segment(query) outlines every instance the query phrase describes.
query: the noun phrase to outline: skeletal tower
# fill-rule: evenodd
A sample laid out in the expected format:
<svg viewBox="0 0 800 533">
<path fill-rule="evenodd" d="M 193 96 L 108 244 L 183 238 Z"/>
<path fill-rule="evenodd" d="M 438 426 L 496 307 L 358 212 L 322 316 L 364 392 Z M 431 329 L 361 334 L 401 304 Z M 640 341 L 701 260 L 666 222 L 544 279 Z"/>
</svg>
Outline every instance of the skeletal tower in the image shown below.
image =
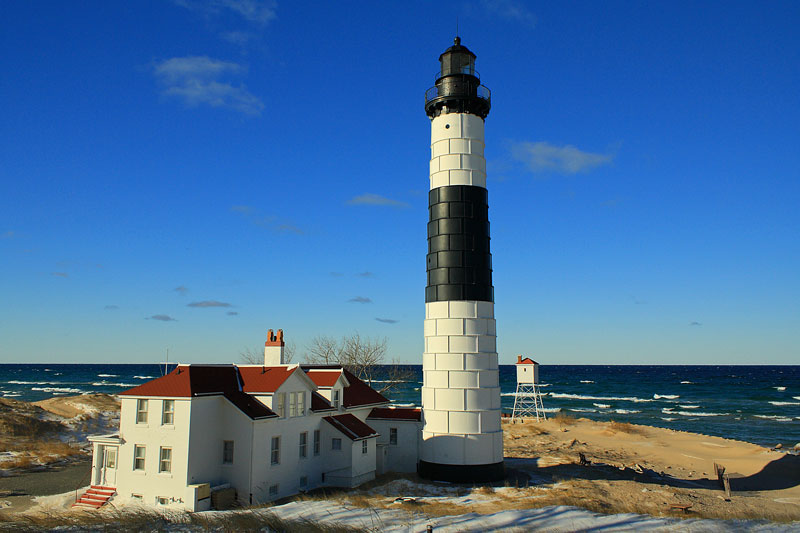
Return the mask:
<svg viewBox="0 0 800 533">
<path fill-rule="evenodd" d="M 484 147 L 484 121 L 491 108 L 490 91 L 482 85 L 475 67 L 475 55 L 455 37 L 455 44 L 439 56 L 440 66 L 434 87 L 425 92 L 425 110 L 431 121 L 431 151 L 428 238 L 425 337 L 422 398 L 424 425 L 419 473 L 424 477 L 455 482 L 481 482 L 498 480 L 504 476 L 499 383 L 489 230 Z"/>
</svg>

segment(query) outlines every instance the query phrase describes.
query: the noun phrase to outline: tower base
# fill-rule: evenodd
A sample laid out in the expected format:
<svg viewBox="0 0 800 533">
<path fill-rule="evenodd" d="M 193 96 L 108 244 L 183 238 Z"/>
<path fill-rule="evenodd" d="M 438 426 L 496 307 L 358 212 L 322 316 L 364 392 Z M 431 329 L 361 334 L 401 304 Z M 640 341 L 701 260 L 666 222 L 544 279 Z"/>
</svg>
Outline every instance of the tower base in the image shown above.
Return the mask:
<svg viewBox="0 0 800 533">
<path fill-rule="evenodd" d="M 505 471 L 503 461 L 491 464 L 475 465 L 459 465 L 432 463 L 424 461 L 419 461 L 418 468 L 418 473 L 421 477 L 432 480 L 456 483 L 483 483 L 499 481 L 505 479 Z"/>
</svg>

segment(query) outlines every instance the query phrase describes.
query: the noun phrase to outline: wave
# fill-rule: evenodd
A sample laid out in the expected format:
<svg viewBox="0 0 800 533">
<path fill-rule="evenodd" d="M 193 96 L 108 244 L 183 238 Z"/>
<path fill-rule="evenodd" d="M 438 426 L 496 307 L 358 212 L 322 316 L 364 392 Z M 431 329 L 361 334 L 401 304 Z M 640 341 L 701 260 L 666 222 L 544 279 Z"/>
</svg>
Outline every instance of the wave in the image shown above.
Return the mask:
<svg viewBox="0 0 800 533">
<path fill-rule="evenodd" d="M 584 383 L 595 383 L 595 381 L 591 380 L 582 380 L 579 382 Z"/>
<path fill-rule="evenodd" d="M 134 379 L 154 379 L 154 376 L 140 376 L 136 375 L 138 376 L 133 376 Z"/>
<path fill-rule="evenodd" d="M 667 408 L 662 408 L 662 413 L 668 414 L 672 414 L 674 408 L 672 407 L 665 407 Z"/>
<path fill-rule="evenodd" d="M 123 383 L 116 383 L 108 382 L 104 380 L 105 381 L 97 382 L 92 382 L 91 385 L 96 386 L 107 386 L 128 387 L 132 387 L 136 386 L 135 384 Z"/>
<path fill-rule="evenodd" d="M 31 390 L 52 393 L 58 392 L 69 393 L 83 393 L 84 391 L 80 389 L 75 388 L 63 387 L 32 387 Z"/>
<path fill-rule="evenodd" d="M 791 418 L 779 415 L 761 415 L 755 414 L 757 415 L 753 415 L 754 417 L 776 421 L 784 422 L 791 421 Z"/>
<path fill-rule="evenodd" d="M 672 417 L 661 417 L 662 420 L 669 421 L 673 421 L 677 419 L 673 417 Z"/>
<path fill-rule="evenodd" d="M 557 408 L 540 408 L 540 411 L 547 413 L 556 413 L 561 411 L 562 409 L 559 407 L 555 407 Z"/>
<path fill-rule="evenodd" d="M 597 409 L 587 408 L 570 408 L 567 410 L 574 412 L 597 412 Z"/>
<path fill-rule="evenodd" d="M 663 399 L 672 400 L 677 399 L 681 396 L 677 395 L 664 395 L 654 394 L 653 397 L 655 399 Z"/>
<path fill-rule="evenodd" d="M 718 413 L 708 412 L 686 411 L 678 411 L 674 414 L 678 414 L 683 416 L 696 417 L 727 416 L 731 413 Z"/>
<path fill-rule="evenodd" d="M 798 405 L 800 405 L 800 402 L 788 402 L 774 401 L 770 401 L 769 403 L 776 406 Z"/>
<path fill-rule="evenodd" d="M 616 409 L 615 409 L 614 412 L 620 414 L 632 414 L 639 413 L 642 411 L 638 410 Z"/>
<path fill-rule="evenodd" d="M 586 400 L 615 401 L 647 402 L 655 401 L 652 399 L 646 399 L 635 397 L 607 397 L 595 396 L 581 395 L 566 393 L 552 393 L 548 393 L 548 396 L 555 398 Z"/>
<path fill-rule="evenodd" d="M 119 377 L 119 375 L 109 374 L 98 374 L 98 377 Z"/>
<path fill-rule="evenodd" d="M 678 407 L 685 409 L 696 409 L 700 407 L 699 405 L 684 405 L 682 404 Z"/>
<path fill-rule="evenodd" d="M 691 381 L 682 381 L 679 383 L 684 384 L 693 384 L 693 382 Z"/>
<path fill-rule="evenodd" d="M 3 397 L 18 397 L 22 395 L 19 393 L 6 393 L 8 394 L 4 394 Z"/>
<path fill-rule="evenodd" d="M 593 405 L 599 408 L 609 408 L 610 406 L 610 404 L 594 403 L 593 404 Z"/>
<path fill-rule="evenodd" d="M 32 385 L 41 385 L 54 384 L 56 383 L 50 382 L 37 382 L 25 381 L 11 380 L 6 383 L 11 384 Z"/>
<path fill-rule="evenodd" d="M 396 407 L 417 407 L 417 405 L 413 403 L 396 403 L 392 402 L 392 405 Z"/>
<path fill-rule="evenodd" d="M 785 391 L 786 389 L 786 387 L 784 386 L 775 386 L 774 388 L 779 391 Z"/>
</svg>

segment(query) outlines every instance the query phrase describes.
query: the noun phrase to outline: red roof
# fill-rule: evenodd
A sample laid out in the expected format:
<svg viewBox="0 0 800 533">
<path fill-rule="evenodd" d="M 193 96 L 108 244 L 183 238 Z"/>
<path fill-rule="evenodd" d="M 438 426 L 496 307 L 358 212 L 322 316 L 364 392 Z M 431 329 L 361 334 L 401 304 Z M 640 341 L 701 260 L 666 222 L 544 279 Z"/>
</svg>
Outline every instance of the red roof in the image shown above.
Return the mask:
<svg viewBox="0 0 800 533">
<path fill-rule="evenodd" d="M 367 418 L 370 419 L 381 419 L 406 420 L 421 421 L 421 408 L 373 408 Z"/>
<path fill-rule="evenodd" d="M 242 390 L 247 393 L 274 393 L 289 377 L 298 367 L 274 366 L 240 366 L 239 370 L 242 380 Z"/>
<path fill-rule="evenodd" d="M 519 361 L 515 364 L 538 364 L 538 363 L 530 358 L 526 358 Z"/>
<path fill-rule="evenodd" d="M 350 439 L 354 441 L 376 436 L 379 434 L 372 428 L 350 413 L 333 416 L 329 416 L 322 418 L 327 422 Z"/>
<path fill-rule="evenodd" d="M 321 369 L 307 368 L 306 372 L 309 378 L 311 378 L 318 387 L 328 388 L 333 387 L 343 372 L 341 368 L 331 369 Z"/>
<path fill-rule="evenodd" d="M 384 403 L 389 403 L 388 399 L 365 383 L 344 368 L 343 372 L 350 385 L 344 388 L 343 399 L 343 406 L 346 408 L 372 405 Z"/>
<path fill-rule="evenodd" d="M 189 397 L 211 395 L 222 395 L 248 416 L 252 419 L 278 416 L 260 402 L 241 391 L 239 369 L 233 365 L 179 365 L 173 371 L 166 375 L 120 393 L 126 396 Z"/>
</svg>

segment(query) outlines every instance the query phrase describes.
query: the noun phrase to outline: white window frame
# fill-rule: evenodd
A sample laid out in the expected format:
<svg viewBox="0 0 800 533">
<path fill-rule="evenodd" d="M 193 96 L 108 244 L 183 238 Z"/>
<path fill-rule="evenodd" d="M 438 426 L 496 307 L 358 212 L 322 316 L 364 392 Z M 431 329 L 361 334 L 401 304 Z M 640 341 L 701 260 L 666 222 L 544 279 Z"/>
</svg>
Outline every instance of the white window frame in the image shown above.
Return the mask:
<svg viewBox="0 0 800 533">
<path fill-rule="evenodd" d="M 389 438 L 389 444 L 392 445 L 397 445 L 398 443 L 398 428 L 394 427 L 390 427 Z"/>
<path fill-rule="evenodd" d="M 331 450 L 334 451 L 341 451 L 342 447 L 342 440 L 343 439 L 334 437 L 331 441 Z"/>
<path fill-rule="evenodd" d="M 277 483 L 270 486 L 269 485 L 268 493 L 270 497 L 277 497 L 279 493 L 279 483 L 278 485 Z"/>
<path fill-rule="evenodd" d="M 136 422 L 138 424 L 147 424 L 148 420 L 148 399 L 137 399 Z"/>
<path fill-rule="evenodd" d="M 368 442 L 367 440 L 363 440 L 362 443 L 362 454 L 367 454 L 368 452 Z"/>
<path fill-rule="evenodd" d="M 271 440 L 271 446 L 270 465 L 280 465 L 280 452 L 281 436 L 273 436 Z"/>
<path fill-rule="evenodd" d="M 305 399 L 306 395 L 305 392 L 298 392 L 297 402 L 297 406 L 298 416 L 305 416 Z"/>
<path fill-rule="evenodd" d="M 321 447 L 321 434 L 320 430 L 314 430 L 313 439 L 314 437 L 313 448 L 313 456 L 319 456 Z"/>
<path fill-rule="evenodd" d="M 134 447 L 134 452 L 133 471 L 144 471 L 146 466 L 146 446 L 137 444 Z M 137 466 L 139 461 L 141 461 L 141 467 Z M 141 451 L 141 455 L 139 455 L 138 451 Z"/>
<path fill-rule="evenodd" d="M 281 418 L 285 418 L 286 412 L 285 397 L 285 393 L 275 393 L 275 411 L 277 415 Z"/>
<path fill-rule="evenodd" d="M 234 462 L 234 456 L 235 444 L 233 440 L 223 440 L 223 451 L 222 464 L 227 465 L 232 465 Z"/>
<path fill-rule="evenodd" d="M 117 453 L 118 451 L 116 447 L 107 447 L 105 451 L 105 468 L 116 469 L 117 459 Z"/>
<path fill-rule="evenodd" d="M 333 406 L 335 409 L 339 409 L 340 405 L 340 390 L 335 388 L 332 392 L 332 402 Z"/>
<path fill-rule="evenodd" d="M 162 416 L 161 425 L 174 425 L 175 404 L 175 400 L 163 400 L 162 405 Z"/>
<path fill-rule="evenodd" d="M 290 418 L 298 416 L 297 411 L 297 397 L 295 392 L 291 392 L 289 395 L 289 416 Z"/>
<path fill-rule="evenodd" d="M 171 473 L 172 453 L 172 447 L 160 447 L 159 460 L 159 473 Z"/>
<path fill-rule="evenodd" d="M 307 458 L 308 438 L 308 432 L 301 432 L 299 435 L 299 459 L 303 459 Z"/>
</svg>

